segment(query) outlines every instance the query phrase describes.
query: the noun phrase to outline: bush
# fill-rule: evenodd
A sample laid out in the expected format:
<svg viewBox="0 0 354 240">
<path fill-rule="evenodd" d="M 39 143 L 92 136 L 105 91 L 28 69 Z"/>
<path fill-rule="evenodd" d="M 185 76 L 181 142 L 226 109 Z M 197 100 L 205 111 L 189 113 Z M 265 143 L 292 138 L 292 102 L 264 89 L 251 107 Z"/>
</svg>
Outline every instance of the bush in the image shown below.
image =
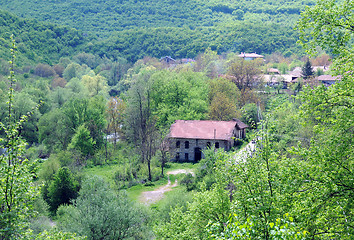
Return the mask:
<svg viewBox="0 0 354 240">
<path fill-rule="evenodd" d="M 51 66 L 47 64 L 38 64 L 34 70 L 34 74 L 38 76 L 47 78 L 55 75 L 55 72 Z"/>
<path fill-rule="evenodd" d="M 66 231 L 75 232 L 81 235 L 86 235 L 90 239 L 144 239 L 148 238 L 146 228 L 147 215 L 143 210 L 132 203 L 124 192 L 120 192 L 117 196 L 101 178 L 96 176 L 85 180 L 79 193 L 79 197 L 74 201 L 73 206 L 66 206 L 58 209 L 58 216 L 60 223 L 60 227 Z"/>
<path fill-rule="evenodd" d="M 195 179 L 191 173 L 189 173 L 185 175 L 181 181 L 181 185 L 185 185 L 188 192 L 189 191 L 194 190 L 196 188 L 196 184 Z"/>
<path fill-rule="evenodd" d="M 72 200 L 76 198 L 78 193 L 79 188 L 79 184 L 78 183 L 73 176 L 70 170 L 66 167 L 62 168 L 61 167 L 55 175 L 54 178 L 51 182 L 48 189 L 48 203 L 50 207 L 50 210 L 54 213 L 60 205 L 65 204 L 70 204 Z"/>
<path fill-rule="evenodd" d="M 157 214 L 159 215 L 158 219 L 162 221 L 160 222 L 165 222 L 170 221 L 170 212 L 174 210 L 176 207 L 180 207 L 184 213 L 187 209 L 187 204 L 192 201 L 192 196 L 191 192 L 188 192 L 184 189 L 178 189 L 167 193 L 163 199 L 159 203 L 157 207 Z"/>
</svg>

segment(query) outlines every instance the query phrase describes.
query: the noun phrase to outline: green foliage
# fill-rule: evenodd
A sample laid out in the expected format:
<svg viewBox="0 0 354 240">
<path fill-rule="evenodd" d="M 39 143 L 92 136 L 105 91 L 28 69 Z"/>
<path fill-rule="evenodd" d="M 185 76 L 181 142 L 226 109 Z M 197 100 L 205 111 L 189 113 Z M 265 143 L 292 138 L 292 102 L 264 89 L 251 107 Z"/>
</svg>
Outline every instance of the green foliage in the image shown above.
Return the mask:
<svg viewBox="0 0 354 240">
<path fill-rule="evenodd" d="M 253 103 L 249 103 L 242 107 L 244 108 L 241 109 L 242 113 L 242 117 L 241 120 L 245 123 L 252 128 L 256 129 L 259 121 L 258 116 L 258 109 L 257 105 Z"/>
<path fill-rule="evenodd" d="M 63 232 L 56 229 L 52 229 L 54 230 L 45 230 L 42 232 L 38 234 L 35 234 L 31 232 L 26 233 L 26 235 L 22 236 L 26 239 L 41 240 L 64 240 L 68 239 L 73 240 L 85 240 L 88 238 L 79 236 L 76 235 L 78 234 L 74 233 Z"/>
<path fill-rule="evenodd" d="M 81 235 L 86 235 L 90 239 L 129 239 L 133 238 L 138 239 L 148 239 L 148 233 L 145 228 L 145 224 L 147 223 L 147 217 L 145 212 L 128 200 L 127 196 L 121 191 L 117 196 L 100 177 L 93 177 L 85 180 L 79 193 L 79 197 L 74 201 L 73 206 L 65 206 L 60 208 L 58 212 L 61 228 L 77 233 Z"/>
<path fill-rule="evenodd" d="M 19 18 L 7 12 L 0 10 L 0 25 L 2 29 L 2 33 L 0 35 L 0 40 L 1 44 L 0 53 L 0 58 L 8 58 L 9 54 L 5 50 L 12 44 L 6 40 L 10 38 L 10 34 L 15 34 L 19 52 L 18 57 L 22 66 L 29 63 L 40 62 L 52 63 L 52 61 L 59 60 L 60 57 L 68 55 L 78 51 L 84 43 L 84 38 L 77 30 L 67 27 L 57 26 L 47 23 L 41 23 L 35 20 L 25 19 Z M 34 16 L 28 16 L 32 19 Z"/>
<path fill-rule="evenodd" d="M 307 9 L 303 14 L 298 26 L 302 34 L 301 42 L 309 52 L 315 52 L 317 45 L 324 49 L 328 49 L 337 56 L 333 59 L 335 72 L 342 75 L 342 81 L 327 89 L 323 85 L 313 89 L 306 88 L 300 99 L 304 103 L 301 107 L 301 116 L 305 125 L 311 128 L 313 135 L 309 144 L 301 143 L 295 151 L 304 162 L 303 185 L 302 189 L 310 189 L 298 194 L 305 204 L 304 210 L 299 207 L 300 211 L 309 213 L 303 216 L 303 220 L 307 223 L 307 228 L 312 237 L 320 233 L 322 237 L 333 238 L 339 235 L 343 240 L 353 235 L 352 229 L 353 195 L 353 145 L 353 104 L 354 95 L 353 88 L 354 79 L 351 73 L 353 69 L 353 49 L 352 40 L 354 32 L 352 27 L 353 15 L 353 1 L 343 1 L 321 0 L 315 7 Z"/>
<path fill-rule="evenodd" d="M 187 192 L 185 189 L 181 188 L 180 189 L 176 189 L 172 191 L 165 193 L 165 197 L 155 205 L 154 206 L 155 209 L 156 207 L 158 218 L 156 219 L 162 222 L 166 222 L 170 221 L 170 216 L 172 216 L 171 211 L 172 211 L 177 208 L 180 208 L 184 213 L 187 209 L 188 202 L 192 202 L 192 196 L 193 192 Z"/>
<path fill-rule="evenodd" d="M 10 73 L 9 80 L 10 84 L 8 94 L 6 118 L 0 122 L 0 128 L 4 135 L 0 137 L 0 146 L 3 151 L 0 156 L 0 239 L 15 239 L 22 235 L 27 222 L 32 213 L 31 205 L 37 194 L 37 188 L 32 182 L 35 170 L 35 162 L 24 158 L 25 144 L 20 135 L 21 128 L 30 116 L 32 112 L 22 116 L 18 119 L 14 113 L 14 89 L 16 81 L 14 74 L 14 65 L 16 46 L 12 37 L 11 52 L 12 59 L 9 61 L 10 69 Z"/>
<path fill-rule="evenodd" d="M 346 49 L 352 49 L 353 31 L 352 24 L 354 15 L 353 14 L 354 2 L 350 0 L 339 1 L 331 0 L 319 0 L 315 6 L 307 9 L 301 15 L 301 17 L 297 24 L 297 28 L 300 32 L 300 39 L 299 43 L 308 51 L 315 54 L 318 50 L 317 46 L 321 47 L 324 50 L 332 52 L 330 53 L 342 55 Z"/>
<path fill-rule="evenodd" d="M 185 185 L 188 192 L 189 191 L 194 190 L 196 187 L 195 179 L 191 173 L 189 173 L 185 175 L 182 179 L 180 183 L 181 185 Z"/>
<path fill-rule="evenodd" d="M 230 213 L 230 201 L 227 192 L 218 186 L 211 190 L 195 194 L 194 201 L 187 203 L 187 211 L 183 210 L 183 207 L 175 207 L 170 213 L 170 221 L 157 225 L 154 229 L 156 236 L 160 239 L 207 239 L 208 233 L 206 227 L 210 221 L 221 226 L 226 222 Z"/>
<path fill-rule="evenodd" d="M 72 139 L 71 143 L 69 145 L 69 149 L 74 149 L 78 150 L 84 157 L 95 154 L 94 153 L 94 148 L 95 142 L 90 135 L 90 134 L 89 130 L 84 126 L 86 125 L 81 125 L 77 130 L 75 134 Z"/>
<path fill-rule="evenodd" d="M 313 76 L 314 76 L 314 72 L 309 59 L 307 59 L 307 60 L 303 67 L 302 68 L 301 74 L 304 79 L 307 79 Z"/>
<path fill-rule="evenodd" d="M 264 239 L 257 231 L 255 222 L 248 218 L 246 222 L 239 222 L 237 215 L 230 215 L 229 221 L 226 224 L 225 230 L 220 234 L 220 226 L 216 224 L 209 225 L 210 233 L 211 239 L 219 239 L 217 240 L 228 239 Z M 272 239 L 295 240 L 303 240 L 307 239 L 307 231 L 297 231 L 293 222 L 293 218 L 286 214 L 285 213 L 284 218 L 277 218 L 275 222 L 269 222 L 269 235 L 266 239 Z"/>
<path fill-rule="evenodd" d="M 153 113 L 157 118 L 157 126 L 161 128 L 169 127 L 175 120 L 180 119 L 186 120 L 197 119 L 205 119 L 208 107 L 207 97 L 208 93 L 208 87 L 205 75 L 200 73 L 195 73 L 191 71 L 176 73 L 178 72 L 163 70 L 165 71 L 158 71 L 151 75 L 150 79 L 151 85 L 151 97 L 152 99 L 151 106 Z"/>
<path fill-rule="evenodd" d="M 65 167 L 59 169 L 57 173 L 54 175 L 53 179 L 50 183 L 48 190 L 48 198 L 47 200 L 49 205 L 52 212 L 56 212 L 57 209 L 60 205 L 65 204 L 70 204 L 72 200 L 76 198 L 77 196 L 79 185 L 73 176 L 69 168 Z"/>
</svg>

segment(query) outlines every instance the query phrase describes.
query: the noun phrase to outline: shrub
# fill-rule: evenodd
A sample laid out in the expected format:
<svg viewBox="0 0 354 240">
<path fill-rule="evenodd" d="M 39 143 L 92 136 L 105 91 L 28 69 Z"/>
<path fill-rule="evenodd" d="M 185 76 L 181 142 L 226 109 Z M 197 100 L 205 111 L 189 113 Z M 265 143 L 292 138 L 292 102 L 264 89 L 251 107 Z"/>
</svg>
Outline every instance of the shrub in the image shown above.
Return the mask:
<svg viewBox="0 0 354 240">
<path fill-rule="evenodd" d="M 188 192 L 189 191 L 194 190 L 196 187 L 195 179 L 191 173 L 189 173 L 185 175 L 181 181 L 181 185 L 185 185 Z"/>
<path fill-rule="evenodd" d="M 51 66 L 47 64 L 38 64 L 34 70 L 34 74 L 38 76 L 47 78 L 55 75 L 55 72 Z"/>
</svg>

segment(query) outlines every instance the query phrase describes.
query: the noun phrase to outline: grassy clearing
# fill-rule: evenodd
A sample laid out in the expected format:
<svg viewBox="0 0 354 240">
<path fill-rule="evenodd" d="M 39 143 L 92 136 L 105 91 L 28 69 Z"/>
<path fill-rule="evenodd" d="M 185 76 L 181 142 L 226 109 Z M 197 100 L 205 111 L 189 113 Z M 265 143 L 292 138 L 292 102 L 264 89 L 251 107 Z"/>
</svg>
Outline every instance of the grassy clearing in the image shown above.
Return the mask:
<svg viewBox="0 0 354 240">
<path fill-rule="evenodd" d="M 105 181 L 109 183 L 112 188 L 113 188 L 115 184 L 114 181 L 114 175 L 119 166 L 119 164 L 116 164 L 112 165 L 107 165 L 97 166 L 86 168 L 83 171 L 85 175 L 90 176 L 96 175 L 102 177 Z"/>
<path fill-rule="evenodd" d="M 138 201 L 139 197 L 143 192 L 148 191 L 152 191 L 158 188 L 167 184 L 168 182 L 167 172 L 170 171 L 181 169 L 192 171 L 194 171 L 198 168 L 199 164 L 187 163 L 168 163 L 169 167 L 165 169 L 165 177 L 159 180 L 154 182 L 150 185 L 141 184 L 125 189 L 130 199 L 134 201 Z M 112 189 L 116 189 L 114 179 L 114 175 L 120 165 L 115 163 L 114 165 L 107 165 L 90 167 L 84 169 L 84 175 L 89 176 L 96 175 L 101 177 L 110 184 Z M 176 175 L 170 175 L 170 180 L 173 185 L 176 179 L 179 183 L 186 174 L 178 174 Z M 179 185 L 176 189 L 180 188 Z"/>
<path fill-rule="evenodd" d="M 140 184 L 127 189 L 126 190 L 127 193 L 129 198 L 132 200 L 137 201 L 139 200 L 139 196 L 143 193 L 142 192 L 148 191 L 152 191 L 158 188 L 167 184 L 168 182 L 167 177 L 165 177 L 151 184 L 152 185 L 147 186 L 144 184 Z"/>
<path fill-rule="evenodd" d="M 193 171 L 197 169 L 199 167 L 199 163 L 172 163 L 172 162 L 168 164 L 169 166 L 170 167 L 165 169 L 166 174 L 167 172 L 179 169 L 189 170 Z"/>
</svg>

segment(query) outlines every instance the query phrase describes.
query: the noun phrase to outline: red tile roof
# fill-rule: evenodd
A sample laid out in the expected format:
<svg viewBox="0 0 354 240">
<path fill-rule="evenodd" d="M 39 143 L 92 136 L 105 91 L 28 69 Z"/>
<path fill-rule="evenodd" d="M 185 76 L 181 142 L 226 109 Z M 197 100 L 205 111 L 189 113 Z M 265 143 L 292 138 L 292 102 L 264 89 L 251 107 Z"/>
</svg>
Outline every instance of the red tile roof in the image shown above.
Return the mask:
<svg viewBox="0 0 354 240">
<path fill-rule="evenodd" d="M 230 140 L 233 135 L 233 131 L 236 125 L 242 129 L 249 127 L 243 123 L 239 120 L 231 121 L 215 121 L 193 120 L 176 120 L 174 124 L 171 125 L 169 137 L 172 138 L 197 139 L 209 139 L 226 140 Z"/>
</svg>

